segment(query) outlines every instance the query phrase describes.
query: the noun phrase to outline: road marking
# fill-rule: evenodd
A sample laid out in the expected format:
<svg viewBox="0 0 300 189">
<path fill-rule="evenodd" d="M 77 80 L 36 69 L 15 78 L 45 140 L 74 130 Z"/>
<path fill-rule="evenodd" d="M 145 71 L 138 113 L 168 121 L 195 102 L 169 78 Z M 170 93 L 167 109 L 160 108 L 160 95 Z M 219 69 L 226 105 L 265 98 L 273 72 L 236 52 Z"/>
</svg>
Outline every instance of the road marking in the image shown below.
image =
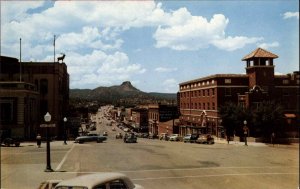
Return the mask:
<svg viewBox="0 0 300 189">
<path fill-rule="evenodd" d="M 195 168 L 177 169 L 168 169 L 144 170 L 129 170 L 125 171 L 119 170 L 113 171 L 116 172 L 127 173 L 144 172 L 154 172 L 171 171 L 188 171 L 197 170 L 220 169 L 277 169 L 288 168 L 286 169 L 295 168 L 299 168 L 296 166 L 276 166 L 266 166 L 264 167 L 203 167 Z M 85 174 L 100 173 L 96 171 L 85 172 L 69 171 L 64 172 L 67 173 L 75 174 L 73 173 Z M 284 172 L 283 174 L 285 174 Z"/>
<path fill-rule="evenodd" d="M 300 173 L 243 173 L 241 174 L 221 174 L 205 175 L 201 175 L 187 176 L 169 177 L 160 177 L 154 178 L 156 177 L 142 178 L 136 178 L 130 179 L 134 181 L 152 180 L 156 180 L 173 179 L 180 179 L 193 178 L 197 178 L 214 177 L 218 177 L 235 176 L 249 176 L 266 175 L 296 175 Z"/>
<path fill-rule="evenodd" d="M 75 146 L 76 145 L 72 145 L 71 149 L 67 152 L 60 163 L 56 168 L 55 171 L 58 171 L 61 167 L 67 158 L 69 154 L 73 149 Z"/>
</svg>

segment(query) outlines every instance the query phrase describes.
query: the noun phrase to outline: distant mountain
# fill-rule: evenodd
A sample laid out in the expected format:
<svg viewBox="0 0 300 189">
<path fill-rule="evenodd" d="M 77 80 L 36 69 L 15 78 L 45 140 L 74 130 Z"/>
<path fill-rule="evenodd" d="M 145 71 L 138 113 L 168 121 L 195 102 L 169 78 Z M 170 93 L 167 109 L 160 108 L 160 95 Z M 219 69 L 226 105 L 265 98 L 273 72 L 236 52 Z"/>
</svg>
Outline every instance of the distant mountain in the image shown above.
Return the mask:
<svg viewBox="0 0 300 189">
<path fill-rule="evenodd" d="M 73 101 L 83 100 L 88 101 L 96 101 L 99 103 L 115 104 L 122 105 L 126 105 L 131 106 L 140 104 L 159 103 L 159 102 L 164 103 L 169 103 L 176 100 L 176 94 L 168 93 L 148 93 L 141 91 L 133 86 L 130 81 L 124 81 L 121 85 L 117 86 L 105 87 L 98 87 L 94 89 L 70 89 L 70 100 Z"/>
</svg>

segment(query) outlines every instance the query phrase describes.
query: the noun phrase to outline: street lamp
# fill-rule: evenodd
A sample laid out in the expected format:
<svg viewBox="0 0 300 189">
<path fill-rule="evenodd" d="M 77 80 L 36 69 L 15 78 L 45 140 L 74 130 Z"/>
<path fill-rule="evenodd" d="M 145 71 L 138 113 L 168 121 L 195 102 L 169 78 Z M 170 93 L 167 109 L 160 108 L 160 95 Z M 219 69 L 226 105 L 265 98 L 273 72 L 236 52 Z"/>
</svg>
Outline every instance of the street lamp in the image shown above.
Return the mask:
<svg viewBox="0 0 300 189">
<path fill-rule="evenodd" d="M 67 141 L 66 129 L 65 125 L 67 121 L 67 118 L 65 117 L 63 118 L 64 124 L 64 144 L 67 145 L 66 139 Z"/>
<path fill-rule="evenodd" d="M 244 138 L 245 144 L 247 147 L 247 137 L 248 131 L 247 122 L 245 119 L 243 123 L 244 123 L 243 131 L 244 129 Z"/>
<path fill-rule="evenodd" d="M 46 135 L 47 141 L 46 150 L 47 154 L 46 157 L 47 161 L 47 165 L 45 171 L 46 172 L 51 172 L 53 171 L 51 167 L 50 156 L 50 143 L 49 132 L 49 128 L 47 125 L 46 131 Z M 50 116 L 49 112 L 47 112 L 44 117 L 45 122 L 48 123 L 51 121 L 51 114 Z"/>
</svg>

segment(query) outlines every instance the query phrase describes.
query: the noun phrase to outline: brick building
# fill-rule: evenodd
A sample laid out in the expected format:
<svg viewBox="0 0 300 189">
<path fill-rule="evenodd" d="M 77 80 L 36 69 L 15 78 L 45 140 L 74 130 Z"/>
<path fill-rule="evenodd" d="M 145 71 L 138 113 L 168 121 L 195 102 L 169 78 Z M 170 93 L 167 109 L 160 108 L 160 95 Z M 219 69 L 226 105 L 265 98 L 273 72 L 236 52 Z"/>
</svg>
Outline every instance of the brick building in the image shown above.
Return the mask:
<svg viewBox="0 0 300 189">
<path fill-rule="evenodd" d="M 222 121 L 218 112 L 218 108 L 222 106 L 226 102 L 240 103 L 246 107 L 258 106 L 261 101 L 268 100 L 274 101 L 284 106 L 284 113 L 288 124 L 293 127 L 292 130 L 296 130 L 299 125 L 299 83 L 300 77 L 298 71 L 285 75 L 274 75 L 274 61 L 279 56 L 260 48 L 258 48 L 241 60 L 246 61 L 246 74 L 217 74 L 185 82 L 179 84 L 179 89 L 180 123 L 179 134 L 184 135 L 190 133 L 210 133 L 217 136 L 221 136 L 222 128 Z"/>
<path fill-rule="evenodd" d="M 38 131 L 43 134 L 45 129 L 39 127 L 40 123 L 44 123 L 44 115 L 48 112 L 52 115 L 51 123 L 55 123 L 56 127 L 50 129 L 51 135 L 61 137 L 63 133 L 63 118 L 68 116 L 69 94 L 69 76 L 66 64 L 55 62 L 25 62 L 19 63 L 18 59 L 9 57 L 1 56 L 0 96 L 1 114 L 1 130 L 7 131 L 12 137 L 15 136 L 21 137 L 27 139 L 34 139 Z"/>
<path fill-rule="evenodd" d="M 148 119 L 149 125 L 149 132 L 155 135 L 158 135 L 163 132 L 167 130 L 169 134 L 175 133 L 179 133 L 178 132 L 177 122 L 174 120 L 178 118 L 178 111 L 177 106 L 173 105 L 169 105 L 158 104 L 154 105 L 149 105 L 148 107 L 149 121 Z M 168 129 L 165 128 L 168 127 Z"/>
</svg>

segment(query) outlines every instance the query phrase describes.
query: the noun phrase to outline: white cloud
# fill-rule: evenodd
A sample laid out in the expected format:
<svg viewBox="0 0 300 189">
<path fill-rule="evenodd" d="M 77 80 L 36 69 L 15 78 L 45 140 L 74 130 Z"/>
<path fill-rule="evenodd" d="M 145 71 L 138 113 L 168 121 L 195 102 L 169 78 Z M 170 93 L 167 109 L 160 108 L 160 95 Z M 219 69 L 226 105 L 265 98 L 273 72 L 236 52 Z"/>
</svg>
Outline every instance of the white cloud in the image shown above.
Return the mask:
<svg viewBox="0 0 300 189">
<path fill-rule="evenodd" d="M 95 50 L 90 54 L 83 55 L 74 53 L 71 53 L 67 61 L 68 69 L 69 74 L 73 76 L 69 79 L 71 80 L 71 88 L 73 87 L 86 88 L 87 86 L 92 87 L 96 87 L 102 85 L 112 84 L 116 82 L 120 83 L 131 78 L 134 75 L 142 74 L 146 71 L 141 65 L 137 64 L 133 64 L 129 62 L 129 58 L 125 53 L 121 52 L 116 52 L 112 54 L 107 54 L 104 52 L 99 50 Z"/>
<path fill-rule="evenodd" d="M 299 12 L 285 12 L 283 16 L 284 19 L 295 18 L 299 20 Z"/>
<path fill-rule="evenodd" d="M 176 79 L 172 78 L 168 79 L 167 79 L 162 83 L 163 89 L 164 87 L 164 92 L 173 93 L 177 91 L 178 91 L 178 81 Z"/>
<path fill-rule="evenodd" d="M 224 50 L 230 51 L 234 51 L 234 50 L 242 48 L 246 45 L 248 44 L 252 44 L 257 42 L 263 40 L 263 38 L 259 38 L 255 37 L 250 38 L 242 36 L 238 36 L 234 37 L 229 36 L 229 37 L 223 39 L 219 39 L 212 41 L 212 45 L 213 44 L 218 48 Z"/>
<path fill-rule="evenodd" d="M 158 67 L 154 69 L 156 70 L 154 71 L 162 73 L 165 72 L 172 72 L 177 71 L 177 68 L 170 68 L 162 67 Z"/>
<path fill-rule="evenodd" d="M 212 17 L 209 21 L 207 19 L 200 16 L 193 16 L 185 9 L 180 9 L 174 12 L 169 22 L 170 25 L 164 27 L 160 25 L 153 36 L 156 41 L 156 47 L 159 48 L 166 47 L 170 48 L 174 50 L 198 50 L 202 48 L 206 48 L 211 45 L 215 46 L 220 49 L 224 50 L 231 51 L 241 48 L 248 44 L 252 44 L 262 40 L 262 38 L 254 37 L 251 38 L 243 36 L 226 37 L 225 30 L 229 22 L 228 18 L 221 14 L 217 14 Z M 185 19 L 178 19 L 183 18 Z"/>
<path fill-rule="evenodd" d="M 263 48 L 264 49 L 268 49 L 274 47 L 279 47 L 279 42 L 275 41 L 277 42 L 267 43 L 263 43 L 257 44 L 257 46 Z"/>
</svg>

